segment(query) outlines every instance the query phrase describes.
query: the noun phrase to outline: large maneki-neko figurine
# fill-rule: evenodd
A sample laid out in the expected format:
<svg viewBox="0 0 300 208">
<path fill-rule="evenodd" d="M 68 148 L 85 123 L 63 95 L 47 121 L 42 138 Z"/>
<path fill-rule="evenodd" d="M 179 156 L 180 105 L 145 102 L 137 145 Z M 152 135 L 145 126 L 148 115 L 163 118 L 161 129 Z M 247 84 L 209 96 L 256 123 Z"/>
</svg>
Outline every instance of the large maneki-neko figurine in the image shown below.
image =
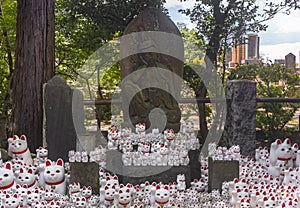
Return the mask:
<svg viewBox="0 0 300 208">
<path fill-rule="evenodd" d="M 286 167 L 286 168 L 293 167 L 293 156 L 294 152 L 292 150 L 291 142 L 289 138 L 286 138 L 283 143 L 280 139 L 276 139 L 276 141 L 271 144 L 270 153 L 270 158 L 269 156 L 271 166 L 279 166 L 280 164 Z"/>
<path fill-rule="evenodd" d="M 23 159 L 23 160 L 27 165 L 31 165 L 33 164 L 33 160 L 31 156 L 30 151 L 27 144 L 27 139 L 25 135 L 23 135 L 19 138 L 17 135 L 14 135 L 13 138 L 9 138 L 8 141 L 8 153 L 13 159 L 18 158 Z"/>
</svg>

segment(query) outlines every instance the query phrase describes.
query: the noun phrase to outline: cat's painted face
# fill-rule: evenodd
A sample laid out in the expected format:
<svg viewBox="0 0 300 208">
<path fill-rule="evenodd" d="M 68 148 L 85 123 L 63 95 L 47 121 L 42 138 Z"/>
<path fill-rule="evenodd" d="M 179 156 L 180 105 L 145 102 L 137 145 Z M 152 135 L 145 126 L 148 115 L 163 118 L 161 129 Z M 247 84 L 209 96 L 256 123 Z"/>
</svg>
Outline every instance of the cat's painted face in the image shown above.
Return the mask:
<svg viewBox="0 0 300 208">
<path fill-rule="evenodd" d="M 185 182 L 185 175 L 184 174 L 180 174 L 178 175 L 177 176 L 177 181 L 180 182 Z"/>
<path fill-rule="evenodd" d="M 35 204 L 35 203 L 40 201 L 41 200 L 41 196 L 37 189 L 33 192 L 32 191 L 28 191 L 27 194 L 27 202 L 30 204 Z"/>
<path fill-rule="evenodd" d="M 155 200 L 160 203 L 168 202 L 169 200 L 170 194 L 168 186 L 165 186 L 163 187 L 159 185 L 157 185 L 156 188 L 155 196 Z"/>
<path fill-rule="evenodd" d="M 37 152 L 39 155 L 39 157 L 47 157 L 48 155 L 48 149 L 47 148 L 39 147 L 39 150 L 38 148 Z"/>
<path fill-rule="evenodd" d="M 84 186 L 81 191 L 82 195 L 82 196 L 86 197 L 90 197 L 92 194 L 92 188 L 90 186 L 86 187 Z"/>
<path fill-rule="evenodd" d="M 16 177 L 16 182 L 21 185 L 27 184 L 28 186 L 32 186 L 32 185 L 35 181 L 35 175 L 33 173 L 32 169 L 28 169 L 27 171 L 22 168 L 21 167 L 20 172 L 17 178 Z"/>
<path fill-rule="evenodd" d="M 78 197 L 77 199 L 76 197 L 76 202 L 75 203 L 77 208 L 82 208 L 86 207 L 86 198 L 82 197 Z"/>
<path fill-rule="evenodd" d="M 130 189 L 128 188 L 122 188 L 124 189 L 120 189 L 119 192 L 119 203 L 126 204 L 130 202 L 131 200 L 131 196 Z"/>
<path fill-rule="evenodd" d="M 15 208 L 19 207 L 20 203 L 20 199 L 18 198 L 17 194 L 13 194 L 15 195 L 6 195 L 5 202 L 5 207 L 8 208 Z"/>
<path fill-rule="evenodd" d="M 138 123 L 140 124 L 136 124 L 136 128 L 138 132 L 144 132 L 146 129 L 145 123 Z"/>
<path fill-rule="evenodd" d="M 65 175 L 64 165 L 62 160 L 60 159 L 58 159 L 56 163 L 57 164 L 52 164 L 50 160 L 48 160 L 46 161 L 46 165 L 44 173 L 44 178 L 46 182 L 51 182 L 53 183 L 58 182 L 64 179 Z"/>
<path fill-rule="evenodd" d="M 23 135 L 19 138 L 16 134 L 10 141 L 9 139 L 9 147 L 11 150 L 11 151 L 15 152 L 19 152 L 25 150 L 27 147 L 27 140 L 25 135 Z"/>
</svg>

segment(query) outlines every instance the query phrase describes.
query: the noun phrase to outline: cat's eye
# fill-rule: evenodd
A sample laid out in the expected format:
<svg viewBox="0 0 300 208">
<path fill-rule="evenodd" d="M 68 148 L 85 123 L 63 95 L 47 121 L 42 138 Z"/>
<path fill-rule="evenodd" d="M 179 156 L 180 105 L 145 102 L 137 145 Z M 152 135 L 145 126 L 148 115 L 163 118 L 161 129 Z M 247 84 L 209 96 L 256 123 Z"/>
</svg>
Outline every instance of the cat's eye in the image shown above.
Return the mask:
<svg viewBox="0 0 300 208">
<path fill-rule="evenodd" d="M 46 171 L 47 174 L 50 174 L 50 171 Z"/>
<path fill-rule="evenodd" d="M 9 175 L 7 173 L 2 176 L 7 177 L 9 176 Z"/>
<path fill-rule="evenodd" d="M 60 170 L 56 170 L 56 173 L 60 173 Z"/>
<path fill-rule="evenodd" d="M 18 177 L 21 181 L 22 177 L 21 176 Z"/>
<path fill-rule="evenodd" d="M 28 175 L 26 178 L 25 176 L 25 179 L 29 179 Z"/>
</svg>

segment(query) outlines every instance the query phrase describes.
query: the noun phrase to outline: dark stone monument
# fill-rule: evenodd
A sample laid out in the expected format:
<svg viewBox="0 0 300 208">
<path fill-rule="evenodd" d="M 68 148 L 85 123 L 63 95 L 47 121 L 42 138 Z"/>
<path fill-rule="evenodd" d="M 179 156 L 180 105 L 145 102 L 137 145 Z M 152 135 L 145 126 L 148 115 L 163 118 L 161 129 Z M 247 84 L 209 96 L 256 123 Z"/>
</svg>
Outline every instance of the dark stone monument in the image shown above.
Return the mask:
<svg viewBox="0 0 300 208">
<path fill-rule="evenodd" d="M 217 189 L 221 190 L 222 186 L 223 181 L 231 181 L 235 178 L 239 178 L 239 162 L 236 160 L 229 161 L 223 160 L 213 160 L 209 156 L 208 165 L 209 169 L 208 176 L 208 191 L 210 192 L 215 189 Z"/>
<path fill-rule="evenodd" d="M 200 150 L 190 150 L 188 154 L 190 159 L 190 170 L 191 168 L 190 172 L 191 180 L 192 181 L 195 179 L 199 179 L 201 175 L 201 165 L 199 161 L 199 158 Z"/>
<path fill-rule="evenodd" d="M 227 116 L 223 134 L 223 137 L 221 141 L 221 146 L 226 146 L 239 145 L 241 150 L 242 155 L 250 156 L 255 157 L 256 133 L 256 83 L 248 80 L 232 80 L 227 82 L 226 90 L 227 106 Z"/>
<path fill-rule="evenodd" d="M 181 113 L 177 101 L 180 97 L 181 83 L 181 78 L 183 74 L 183 42 L 178 29 L 174 23 L 159 9 L 152 8 L 148 8 L 129 23 L 124 33 L 125 37 L 121 41 L 121 77 L 123 82 L 127 77 L 131 81 L 121 84 L 124 109 L 129 106 L 129 110 L 128 115 L 124 112 L 124 126 L 139 123 L 146 123 L 146 128 L 160 128 L 161 123 L 154 125 L 162 120 L 166 120 L 164 127 L 174 129 L 176 133 L 180 128 Z M 150 118 L 149 114 L 153 113 L 154 110 L 159 116 L 165 116 L 165 118 L 156 118 L 155 122 Z M 141 74 L 135 74 L 133 73 L 143 69 L 146 70 Z M 133 88 L 135 93 L 132 99 L 129 94 L 133 92 Z M 158 69 L 155 73 L 147 74 L 156 69 Z M 162 69 L 167 70 L 170 74 L 164 73 Z M 156 111 L 158 109 L 164 112 L 163 113 Z"/>
<path fill-rule="evenodd" d="M 49 159 L 54 160 L 61 158 L 65 161 L 68 161 L 68 150 L 76 150 L 76 144 L 77 134 L 84 133 L 83 118 L 82 119 L 83 113 L 82 114 L 83 108 L 77 106 L 84 106 L 78 103 L 83 102 L 82 95 L 79 90 L 75 90 L 75 92 L 67 85 L 65 80 L 59 76 L 55 76 L 45 84 L 44 89 L 44 133 L 45 141 L 47 145 L 49 153 Z M 76 114 L 74 118 L 73 119 L 73 114 Z M 72 102 L 74 104 L 72 107 Z"/>
<path fill-rule="evenodd" d="M 93 191 L 93 193 L 98 194 L 99 192 L 99 166 L 98 164 L 93 162 L 91 163 L 83 163 L 73 162 L 75 163 L 70 163 L 70 173 L 71 171 L 70 183 L 75 182 L 79 182 L 81 186 L 81 187 L 86 186 L 91 186 Z"/>
</svg>

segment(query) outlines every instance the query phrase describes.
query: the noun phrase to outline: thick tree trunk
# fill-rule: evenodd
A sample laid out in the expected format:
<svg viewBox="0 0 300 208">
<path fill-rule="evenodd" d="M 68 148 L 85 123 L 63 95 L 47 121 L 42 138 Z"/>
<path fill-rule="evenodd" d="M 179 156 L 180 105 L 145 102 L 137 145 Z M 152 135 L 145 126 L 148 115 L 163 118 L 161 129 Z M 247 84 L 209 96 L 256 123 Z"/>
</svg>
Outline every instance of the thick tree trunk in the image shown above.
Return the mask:
<svg viewBox="0 0 300 208">
<path fill-rule="evenodd" d="M 42 144 L 43 110 L 43 100 L 42 98 L 43 84 L 49 80 L 54 74 L 54 4 L 55 0 L 18 0 L 17 11 L 17 25 L 16 48 L 16 53 L 15 70 L 13 78 L 13 105 L 12 128 L 12 134 L 26 134 L 28 139 L 28 143 L 31 151 L 33 151 Z"/>
</svg>

